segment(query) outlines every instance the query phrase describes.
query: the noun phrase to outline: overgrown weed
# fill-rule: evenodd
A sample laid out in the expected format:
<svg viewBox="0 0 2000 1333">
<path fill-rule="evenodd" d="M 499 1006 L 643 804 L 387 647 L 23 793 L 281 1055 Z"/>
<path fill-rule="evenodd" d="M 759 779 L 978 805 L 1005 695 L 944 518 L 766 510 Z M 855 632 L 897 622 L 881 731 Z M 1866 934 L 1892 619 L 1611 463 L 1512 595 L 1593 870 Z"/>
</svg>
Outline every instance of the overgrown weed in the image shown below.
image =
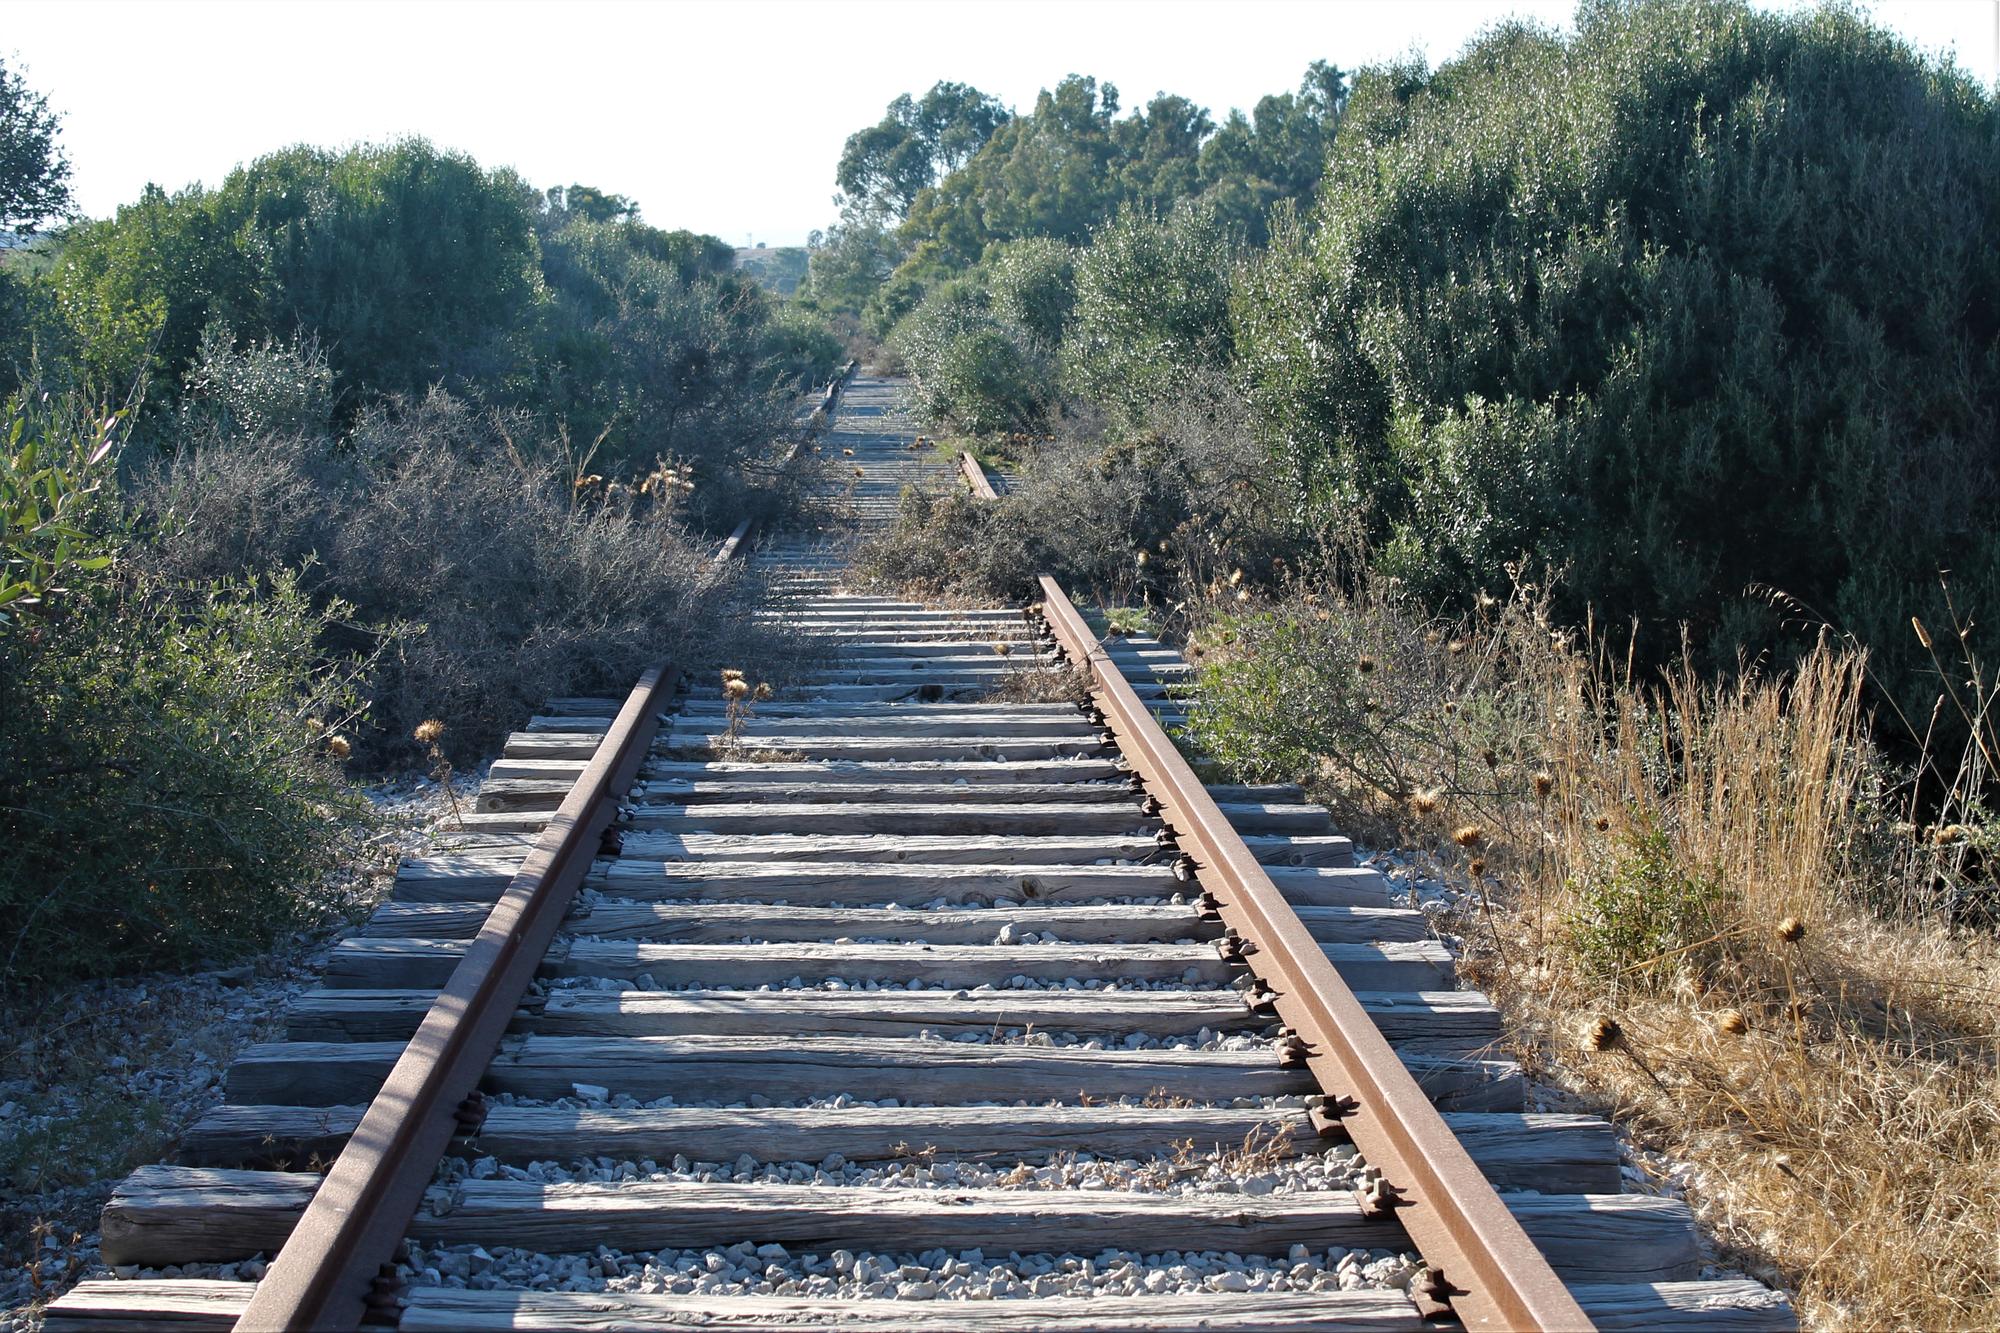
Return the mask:
<svg viewBox="0 0 2000 1333">
<path fill-rule="evenodd" d="M 1992 824 L 1980 799 L 1992 775 L 1993 685 L 1964 635 L 1956 662 L 1938 654 L 1943 710 L 1955 709 L 1966 752 L 1898 766 L 1873 743 L 1864 653 L 1828 635 L 1787 673 L 1745 668 L 1721 682 L 1684 667 L 1642 680 L 1605 643 L 1552 630 L 1538 591 L 1525 587 L 1464 625 L 1435 623 L 1387 589 L 1346 597 L 1294 594 L 1211 618 L 1201 631 L 1204 686 L 1193 716 L 1197 737 L 1245 776 L 1304 778 L 1319 796 L 1372 821 L 1371 836 L 1426 848 L 1458 883 L 1467 980 L 1492 992 L 1509 1018 L 1511 1049 L 1533 1070 L 1619 1113 L 1648 1145 L 1694 1165 L 1689 1198 L 1735 1262 L 1794 1290 L 1805 1322 L 1819 1328 L 1988 1327 L 2000 1321 L 2000 1026 L 2000 945 L 1990 933 Z"/>
</svg>

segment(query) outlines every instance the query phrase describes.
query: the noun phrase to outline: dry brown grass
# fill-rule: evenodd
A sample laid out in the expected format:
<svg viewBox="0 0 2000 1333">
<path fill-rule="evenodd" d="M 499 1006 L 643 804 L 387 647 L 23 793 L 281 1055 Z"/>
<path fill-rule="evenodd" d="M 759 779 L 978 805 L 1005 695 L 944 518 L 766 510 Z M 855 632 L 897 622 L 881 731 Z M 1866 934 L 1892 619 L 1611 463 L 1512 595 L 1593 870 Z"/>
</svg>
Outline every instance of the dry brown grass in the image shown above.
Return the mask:
<svg viewBox="0 0 2000 1333">
<path fill-rule="evenodd" d="M 1511 1016 L 1517 1048 L 1548 1074 L 1606 1101 L 1649 1142 L 1697 1167 L 1690 1199 L 1740 1262 L 1794 1289 L 1806 1323 L 1828 1329 L 1990 1327 L 2000 1322 L 1994 1235 L 2000 1224 L 2000 1039 L 1993 1004 L 2000 987 L 2000 950 L 1989 932 L 1955 928 L 1918 908 L 1930 854 L 1872 814 L 1880 770 L 1866 742 L 1857 656 L 1828 647 L 1814 653 L 1788 681 L 1749 677 L 1715 688 L 1684 675 L 1646 692 L 1573 656 L 1551 657 L 1542 676 L 1549 796 L 1509 807 L 1512 830 L 1492 914 L 1467 928 L 1485 946 L 1479 976 Z M 1592 1050 L 1588 1026 L 1611 1016 L 1624 1035 L 1611 1049 Z"/>
<path fill-rule="evenodd" d="M 1022 703 L 1068 703 L 1080 705 L 1089 702 L 1092 680 L 1089 672 L 1062 661 L 1049 662 L 1033 658 L 1031 645 L 1024 649 L 1020 661 L 1010 657 L 1010 670 L 978 702 L 986 704 Z"/>
<path fill-rule="evenodd" d="M 1391 645 L 1298 724 L 1325 732 L 1317 789 L 1353 808 L 1395 811 L 1405 845 L 1424 845 L 1469 889 L 1459 923 L 1470 945 L 1462 975 L 1493 994 L 1509 1018 L 1512 1048 L 1536 1075 L 1571 1086 L 1629 1124 L 1642 1144 L 1690 1164 L 1689 1198 L 1733 1262 L 1791 1289 L 1807 1326 L 1836 1329 L 2000 1327 L 2000 939 L 1962 910 L 1991 895 L 1992 822 L 1977 802 L 1990 783 L 1996 706 L 1972 655 L 1939 676 L 1957 687 L 1965 756 L 1924 762 L 1930 817 L 1913 818 L 1909 770 L 1887 762 L 1870 742 L 1861 654 L 1828 641 L 1783 676 L 1747 672 L 1719 685 L 1683 672 L 1651 685 L 1557 637 L 1526 599 L 1443 638 L 1446 659 L 1492 661 L 1492 674 L 1459 674 L 1418 658 L 1436 638 L 1347 607 L 1309 650 L 1344 663 L 1363 629 Z M 1385 768 L 1373 790 L 1352 781 L 1392 723 L 1419 769 Z M 1236 723 L 1240 743 L 1289 734 L 1225 692 L 1211 731 Z M 1248 663 L 1240 692 L 1311 688 Z M 1299 623 L 1323 626 L 1324 603 L 1279 610 Z M 1427 671 L 1440 696 L 1420 696 Z"/>
</svg>

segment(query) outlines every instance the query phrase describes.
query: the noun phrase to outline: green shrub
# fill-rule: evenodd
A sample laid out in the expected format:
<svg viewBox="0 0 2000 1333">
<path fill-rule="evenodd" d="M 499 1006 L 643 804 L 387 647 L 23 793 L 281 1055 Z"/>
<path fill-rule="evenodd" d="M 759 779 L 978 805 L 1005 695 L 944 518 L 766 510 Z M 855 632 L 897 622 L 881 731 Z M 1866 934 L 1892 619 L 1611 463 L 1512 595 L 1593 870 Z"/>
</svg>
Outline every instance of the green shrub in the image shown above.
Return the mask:
<svg viewBox="0 0 2000 1333">
<path fill-rule="evenodd" d="M 119 420 L 115 415 L 97 423 L 84 423 L 80 413 L 43 401 L 29 405 L 17 397 L 9 400 L 0 423 L 0 632 L 43 605 L 46 599 L 61 592 L 60 582 L 72 574 L 90 575 L 112 564 L 111 547 L 89 522 L 100 503 L 98 492 L 111 475 L 110 457 L 118 438 Z"/>
<path fill-rule="evenodd" d="M 910 375 L 910 393 L 917 415 L 928 423 L 978 434 L 1005 431 L 1040 431 L 1055 412 L 1052 358 L 1027 344 L 1017 331 L 996 321 L 988 294 L 978 279 L 962 279 L 940 286 L 896 326 L 889 342 Z"/>
<path fill-rule="evenodd" d="M 803 326 L 773 330 L 770 301 L 754 283 L 729 273 L 734 252 L 710 238 L 663 232 L 636 222 L 602 223 L 573 220 L 543 240 L 552 299 L 536 336 L 531 385 L 515 391 L 508 400 L 568 429 L 575 439 L 597 442 L 596 464 L 609 471 L 642 471 L 661 460 L 691 463 L 707 491 L 775 441 L 789 426 L 798 371 L 827 365 L 828 340 L 811 338 Z M 731 509 L 713 517 L 724 530 L 742 515 Z"/>
<path fill-rule="evenodd" d="M 1619 830 L 1593 864 L 1571 885 L 1566 944 L 1580 965 L 1600 979 L 1629 984 L 1675 976 L 1706 965 L 1722 951 L 1719 937 L 1729 929 L 1724 920 L 1734 908 L 1717 882 L 1692 868 L 1663 831 L 1644 826 Z"/>
<path fill-rule="evenodd" d="M 350 674 L 322 666 L 318 638 L 345 608 L 314 612 L 289 578 L 280 574 L 260 589 L 243 582 L 180 590 L 156 578 L 127 577 L 67 596 L 43 615 L 0 631 L 0 988 L 14 989 L 113 973 L 224 960 L 257 947 L 326 907 L 313 892 L 349 835 L 342 819 L 358 814 L 328 740 L 350 722 L 359 701 Z"/>
<path fill-rule="evenodd" d="M 434 383 L 490 382 L 504 377 L 521 359 L 520 339 L 542 294 L 532 222 L 535 194 L 508 171 L 486 172 L 468 157 L 413 139 L 338 153 L 302 146 L 261 157 L 210 190 L 195 186 L 171 196 L 154 187 L 111 219 L 83 224 L 64 235 L 52 279 L 86 366 L 99 385 L 119 393 L 145 373 L 175 385 L 195 359 L 204 328 L 221 321 L 253 343 L 311 333 L 325 348 L 345 400 L 377 393 L 421 393 Z"/>
<path fill-rule="evenodd" d="M 316 340 L 306 336 L 281 343 L 271 339 L 239 348 L 233 331 L 221 323 L 205 328 L 186 376 L 182 429 L 251 436 L 275 433 L 319 435 L 332 429 L 336 378 Z"/>
<path fill-rule="evenodd" d="M 1667 649 L 1684 621 L 1710 665 L 1733 666 L 1740 650 L 1808 643 L 1765 594 L 1775 588 L 1873 646 L 1877 668 L 1922 717 L 1930 692 L 1912 674 L 1911 613 L 1940 618 L 1937 571 L 1987 619 L 2000 607 L 2000 533 L 1988 519 L 2000 498 L 2000 249 L 2000 120 L 1993 99 L 1960 70 L 1930 62 L 1845 8 L 1779 14 L 1721 0 L 1584 5 L 1573 38 L 1516 25 L 1497 28 L 1431 75 L 1407 66 L 1378 69 L 1358 80 L 1309 231 L 1287 228 L 1238 291 L 1237 346 L 1272 439 L 1323 512 L 1367 512 L 1380 564 L 1437 605 L 1465 608 L 1520 560 L 1561 570 L 1565 616 L 1646 624 L 1644 641 Z"/>
<path fill-rule="evenodd" d="M 1052 238 L 1031 237 L 994 247 L 985 261 L 994 313 L 1000 321 L 1021 331 L 1040 348 L 1052 350 L 1060 346 L 1068 329 L 1076 298 L 1076 248 Z"/>
<path fill-rule="evenodd" d="M 1093 235 L 1092 242 L 1076 259 L 1074 305 L 1063 350 L 1064 383 L 1072 393 L 1112 408 L 1127 422 L 1142 420 L 1151 404 L 1184 391 L 1196 376 L 1229 364 L 1229 295 L 1233 245 L 1211 210 L 1183 203 L 1162 220 L 1128 209 Z"/>
<path fill-rule="evenodd" d="M 1203 751 L 1230 771 L 1254 780 L 1304 781 L 1357 807 L 1397 808 L 1415 800 L 1434 809 L 1446 803 L 1465 814 L 1486 814 L 1526 786 L 1522 769 L 1538 762 L 1538 719 L 1508 684 L 1516 678 L 1514 646 L 1540 635 L 1530 608 L 1509 605 L 1496 623 L 1475 634 L 1431 617 L 1407 597 L 1363 580 L 1350 596 L 1301 591 L 1247 610 L 1204 615 L 1187 649 L 1200 668 L 1188 732 Z"/>
</svg>

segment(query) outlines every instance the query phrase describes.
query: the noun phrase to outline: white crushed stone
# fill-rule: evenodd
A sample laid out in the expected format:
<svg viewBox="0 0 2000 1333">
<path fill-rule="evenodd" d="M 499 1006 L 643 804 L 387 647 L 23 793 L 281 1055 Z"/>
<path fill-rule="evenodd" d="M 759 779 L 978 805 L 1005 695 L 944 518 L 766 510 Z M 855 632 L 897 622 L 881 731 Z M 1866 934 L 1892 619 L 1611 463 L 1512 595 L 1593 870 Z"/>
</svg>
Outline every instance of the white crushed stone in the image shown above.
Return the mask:
<svg viewBox="0 0 2000 1333">
<path fill-rule="evenodd" d="M 492 1104 L 514 1107 L 577 1110 L 608 1108 L 626 1110 L 689 1108 L 722 1109 L 762 1108 L 839 1109 L 854 1106 L 888 1108 L 934 1104 L 893 1098 L 858 1098 L 848 1093 L 820 1094 L 803 1098 L 774 1100 L 760 1094 L 737 1100 L 696 1099 L 667 1096 L 642 1101 L 628 1094 L 614 1094 L 602 1100 L 581 1094 L 552 1099 L 536 1098 L 502 1092 L 487 1095 Z M 1306 1097 L 1295 1095 L 1210 1099 L 1205 1105 L 1241 1109 L 1299 1109 L 1308 1105 Z M 949 1105 L 989 1107 L 1029 1107 L 1061 1104 L 1046 1100 L 976 1101 L 952 1101 Z M 1101 1105 L 1148 1106 L 1146 1098 L 1131 1096 L 1101 1099 Z M 571 1087 L 600 1091 L 595 1085 L 574 1083 Z"/>
<path fill-rule="evenodd" d="M 604 1246 L 586 1254 L 548 1254 L 509 1248 L 410 1246 L 397 1272 L 413 1286 L 729 1296 L 763 1295 L 835 1300 L 969 1300 L 1212 1292 L 1324 1291 L 1406 1287 L 1424 1269 L 1416 1256 L 1387 1250 L 1315 1251 L 1296 1244 L 1282 1257 L 1216 1251 L 1141 1253 L 1112 1249 L 1096 1253 L 1011 1253 L 990 1258 L 981 1250 L 884 1253 L 844 1250 L 793 1254 L 782 1245 L 744 1243 L 727 1248 L 625 1253 Z"/>
</svg>

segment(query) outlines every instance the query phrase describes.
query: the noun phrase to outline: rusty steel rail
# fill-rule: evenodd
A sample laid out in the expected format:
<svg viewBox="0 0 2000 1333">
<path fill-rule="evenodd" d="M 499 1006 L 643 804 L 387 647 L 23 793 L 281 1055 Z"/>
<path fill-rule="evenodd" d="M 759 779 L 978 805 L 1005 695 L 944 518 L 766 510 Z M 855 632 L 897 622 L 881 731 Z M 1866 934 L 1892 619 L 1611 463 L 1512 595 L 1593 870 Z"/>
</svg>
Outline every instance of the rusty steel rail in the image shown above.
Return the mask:
<svg viewBox="0 0 2000 1333">
<path fill-rule="evenodd" d="M 1392 1209 L 1433 1273 L 1429 1287 L 1412 1293 L 1438 1314 L 1447 1306 L 1467 1330 L 1589 1330 L 1589 1319 L 1451 1131 L 1295 912 L 1220 810 L 1055 580 L 1041 577 L 1043 616 L 1064 651 L 1093 674 L 1095 703 L 1183 852 L 1191 857 L 1202 886 L 1281 1019 L 1301 1043 L 1306 1065 L 1328 1097 L 1324 1114 L 1335 1120 L 1384 1182 L 1369 1194 L 1370 1205 Z"/>
<path fill-rule="evenodd" d="M 958 457 L 959 468 L 975 498 L 983 500 L 996 500 L 998 496 L 987 475 L 975 456 L 968 451 L 960 450 Z"/>
<path fill-rule="evenodd" d="M 736 526 L 710 559 L 714 566 L 724 566 L 744 550 L 758 523 L 754 518 L 745 518 Z M 829 423 L 848 382 L 858 369 L 859 361 L 851 359 L 828 385 L 821 402 L 815 409 Z M 795 441 L 781 461 L 780 466 L 789 465 L 798 454 L 802 441 Z"/>
<path fill-rule="evenodd" d="M 526 988 L 534 976 L 646 754 L 677 683 L 678 671 L 664 663 L 642 675 L 577 781 L 468 948 L 234 1326 L 239 1333 L 351 1330 L 393 1297 L 382 1271 L 393 1261 L 437 1166 L 455 1135 L 475 1131 L 483 1111 L 476 1089 Z"/>
</svg>

